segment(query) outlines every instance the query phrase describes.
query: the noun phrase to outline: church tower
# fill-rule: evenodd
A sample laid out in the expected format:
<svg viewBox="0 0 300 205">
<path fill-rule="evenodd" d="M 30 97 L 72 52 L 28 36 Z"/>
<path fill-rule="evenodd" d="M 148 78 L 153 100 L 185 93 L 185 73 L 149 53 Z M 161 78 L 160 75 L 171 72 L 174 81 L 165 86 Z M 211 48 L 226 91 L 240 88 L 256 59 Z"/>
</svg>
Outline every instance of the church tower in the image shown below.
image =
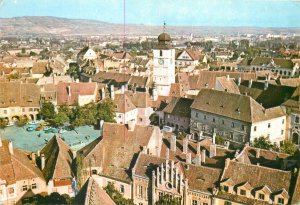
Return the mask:
<svg viewBox="0 0 300 205">
<path fill-rule="evenodd" d="M 169 34 L 165 33 L 165 26 L 164 28 L 164 32 L 159 35 L 158 38 L 158 44 L 153 50 L 153 82 L 154 82 L 157 89 L 158 95 L 163 96 L 168 96 L 170 91 L 171 85 L 173 83 L 175 83 L 175 49 L 172 47 L 171 42 L 171 38 Z"/>
</svg>

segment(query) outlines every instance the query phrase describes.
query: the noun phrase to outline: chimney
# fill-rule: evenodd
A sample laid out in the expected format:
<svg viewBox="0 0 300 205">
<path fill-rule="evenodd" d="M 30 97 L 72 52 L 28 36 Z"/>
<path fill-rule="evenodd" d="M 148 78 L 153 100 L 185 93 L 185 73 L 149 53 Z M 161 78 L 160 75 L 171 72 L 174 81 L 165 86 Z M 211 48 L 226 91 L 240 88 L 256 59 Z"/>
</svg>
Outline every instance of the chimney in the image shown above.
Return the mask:
<svg viewBox="0 0 300 205">
<path fill-rule="evenodd" d="M 174 135 L 172 135 L 170 141 L 170 147 L 171 151 L 175 152 L 176 150 L 176 136 Z"/>
<path fill-rule="evenodd" d="M 187 154 L 188 148 L 188 139 L 184 138 L 186 139 L 183 139 L 183 153 L 186 154 Z"/>
<path fill-rule="evenodd" d="M 166 159 L 169 160 L 169 152 L 170 152 L 169 148 L 166 148 Z"/>
<path fill-rule="evenodd" d="M 71 88 L 70 83 L 67 87 L 68 96 L 70 97 L 71 95 Z"/>
<path fill-rule="evenodd" d="M 156 88 L 153 88 L 152 91 L 152 97 L 155 102 L 158 98 L 158 94 Z"/>
<path fill-rule="evenodd" d="M 190 153 L 186 153 L 186 162 L 187 164 L 191 164 L 191 153 L 189 152 Z"/>
<path fill-rule="evenodd" d="M 104 122 L 104 120 L 100 120 L 100 130 L 102 130 Z"/>
<path fill-rule="evenodd" d="M 231 158 L 226 158 L 225 163 L 225 167 L 223 168 L 227 169 L 229 167 L 230 159 Z"/>
<path fill-rule="evenodd" d="M 201 154 L 196 154 L 196 158 L 195 162 L 197 166 L 201 166 Z"/>
<path fill-rule="evenodd" d="M 214 144 L 212 145 L 210 145 L 210 151 L 209 155 L 211 155 L 209 157 L 211 158 L 216 156 L 216 145 Z"/>
<path fill-rule="evenodd" d="M 105 95 L 105 88 L 102 88 L 101 91 L 101 97 L 103 100 L 106 96 Z"/>
<path fill-rule="evenodd" d="M 42 171 L 45 167 L 45 158 L 44 154 L 41 154 L 41 169 Z"/>
<path fill-rule="evenodd" d="M 260 158 L 260 149 L 256 149 L 256 157 L 257 159 Z"/>
<path fill-rule="evenodd" d="M 238 86 L 240 86 L 241 82 L 241 77 L 239 77 L 237 83 Z"/>
<path fill-rule="evenodd" d="M 230 76 L 228 75 L 226 75 L 226 80 L 229 81 L 230 80 Z"/>
<path fill-rule="evenodd" d="M 268 81 L 265 81 L 264 88 L 264 90 L 267 90 L 268 88 Z"/>
<path fill-rule="evenodd" d="M 203 131 L 200 131 L 199 134 L 199 140 L 198 138 L 199 142 L 203 136 Z"/>
<path fill-rule="evenodd" d="M 2 139 L 0 137 L 0 147 L 2 147 Z"/>
<path fill-rule="evenodd" d="M 114 89 L 114 85 L 111 85 L 110 89 L 111 93 L 111 99 L 114 100 L 115 98 Z"/>
<path fill-rule="evenodd" d="M 203 163 L 205 163 L 206 155 L 206 149 L 203 149 L 202 152 L 202 158 L 201 158 Z"/>
<path fill-rule="evenodd" d="M 134 131 L 135 127 L 135 123 L 136 125 L 135 120 L 131 120 L 129 121 L 128 122 L 128 130 L 130 131 Z"/>
<path fill-rule="evenodd" d="M 216 144 L 216 133 L 214 132 L 212 136 L 212 143 L 215 144 Z"/>
<path fill-rule="evenodd" d="M 201 152 L 200 148 L 201 148 L 200 142 L 197 142 L 197 147 L 196 154 L 200 154 Z"/>
<path fill-rule="evenodd" d="M 250 78 L 248 87 L 251 88 L 252 86 L 252 78 L 251 80 Z"/>
<path fill-rule="evenodd" d="M 72 159 L 75 160 L 76 156 L 76 151 L 74 150 L 72 150 Z"/>
<path fill-rule="evenodd" d="M 37 156 L 40 157 L 40 150 L 37 151 Z"/>
<path fill-rule="evenodd" d="M 31 159 L 33 163 L 36 163 L 36 155 L 33 151 L 31 154 Z"/>
<path fill-rule="evenodd" d="M 125 86 L 123 84 L 121 87 L 121 94 L 125 94 Z"/>
<path fill-rule="evenodd" d="M 10 152 L 8 153 L 13 154 L 13 145 L 11 141 L 10 140 L 8 145 L 9 151 Z"/>
</svg>

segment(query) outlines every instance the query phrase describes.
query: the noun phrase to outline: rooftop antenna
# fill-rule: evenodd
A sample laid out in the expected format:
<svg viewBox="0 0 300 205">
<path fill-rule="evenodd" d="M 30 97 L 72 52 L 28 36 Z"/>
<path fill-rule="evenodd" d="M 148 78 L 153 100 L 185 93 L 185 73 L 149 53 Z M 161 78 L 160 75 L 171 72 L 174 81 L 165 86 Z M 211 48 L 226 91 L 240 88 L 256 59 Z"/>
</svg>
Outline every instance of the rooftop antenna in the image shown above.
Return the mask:
<svg viewBox="0 0 300 205">
<path fill-rule="evenodd" d="M 123 48 L 125 48 L 125 43 L 126 29 L 126 0 L 124 0 L 123 3 L 123 10 L 124 8 L 123 13 Z"/>
</svg>

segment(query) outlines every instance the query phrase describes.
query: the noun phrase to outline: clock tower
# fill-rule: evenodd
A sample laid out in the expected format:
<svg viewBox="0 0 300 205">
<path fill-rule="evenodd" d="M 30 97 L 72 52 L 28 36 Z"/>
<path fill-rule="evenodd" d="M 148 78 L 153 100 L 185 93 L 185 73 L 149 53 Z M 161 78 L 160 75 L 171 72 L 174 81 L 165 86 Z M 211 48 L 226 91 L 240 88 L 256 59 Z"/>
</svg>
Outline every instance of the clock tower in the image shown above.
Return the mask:
<svg viewBox="0 0 300 205">
<path fill-rule="evenodd" d="M 172 46 L 171 43 L 171 39 L 170 35 L 164 32 L 158 36 L 158 44 L 153 50 L 153 81 L 155 84 L 158 94 L 159 95 L 164 96 L 168 96 L 170 91 L 171 85 L 173 83 L 175 83 L 175 50 Z"/>
</svg>

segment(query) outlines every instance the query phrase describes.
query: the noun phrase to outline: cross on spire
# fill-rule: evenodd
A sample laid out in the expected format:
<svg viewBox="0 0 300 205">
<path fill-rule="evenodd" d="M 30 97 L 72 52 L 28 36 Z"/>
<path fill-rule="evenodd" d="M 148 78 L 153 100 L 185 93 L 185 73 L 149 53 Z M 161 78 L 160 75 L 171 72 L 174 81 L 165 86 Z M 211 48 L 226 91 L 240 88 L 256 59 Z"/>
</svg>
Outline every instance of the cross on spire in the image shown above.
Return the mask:
<svg viewBox="0 0 300 205">
<path fill-rule="evenodd" d="M 166 22 L 164 20 L 163 32 L 165 32 L 166 28 Z"/>
</svg>

